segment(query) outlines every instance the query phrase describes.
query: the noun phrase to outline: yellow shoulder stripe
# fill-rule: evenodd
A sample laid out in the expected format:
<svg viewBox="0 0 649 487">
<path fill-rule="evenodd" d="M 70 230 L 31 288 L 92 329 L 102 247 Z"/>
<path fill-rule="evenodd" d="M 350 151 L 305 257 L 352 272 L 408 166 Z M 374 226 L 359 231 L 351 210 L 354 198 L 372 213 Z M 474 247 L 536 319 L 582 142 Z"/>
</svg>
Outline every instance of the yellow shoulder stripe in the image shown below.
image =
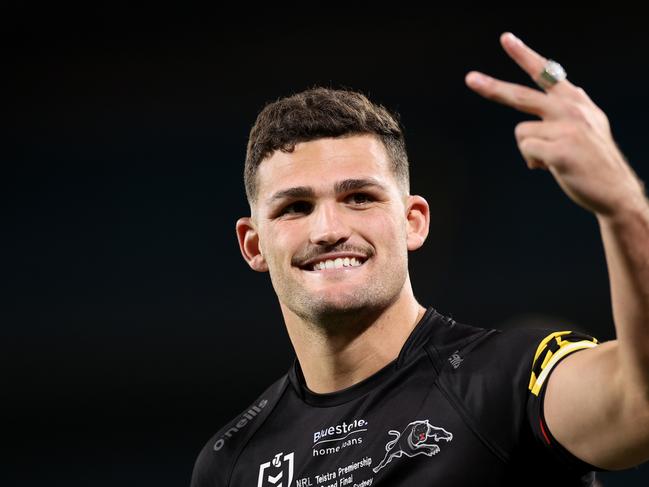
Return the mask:
<svg viewBox="0 0 649 487">
<path fill-rule="evenodd" d="M 538 396 L 541 388 L 554 366 L 564 357 L 576 351 L 597 346 L 597 342 L 585 340 L 574 342 L 560 340 L 560 348 L 552 354 L 544 360 L 541 372 L 537 379 L 534 372 L 532 372 L 529 389 L 533 394 Z M 537 355 L 536 359 L 540 353 L 537 349 Z M 554 338 L 551 334 L 550 339 Z M 549 341 L 546 337 L 545 342 Z"/>
<path fill-rule="evenodd" d="M 533 363 L 535 363 L 540 355 L 547 345 L 552 339 L 560 337 L 560 336 L 572 333 L 572 331 L 559 331 L 551 334 L 544 338 L 537 348 L 534 358 Z"/>
</svg>

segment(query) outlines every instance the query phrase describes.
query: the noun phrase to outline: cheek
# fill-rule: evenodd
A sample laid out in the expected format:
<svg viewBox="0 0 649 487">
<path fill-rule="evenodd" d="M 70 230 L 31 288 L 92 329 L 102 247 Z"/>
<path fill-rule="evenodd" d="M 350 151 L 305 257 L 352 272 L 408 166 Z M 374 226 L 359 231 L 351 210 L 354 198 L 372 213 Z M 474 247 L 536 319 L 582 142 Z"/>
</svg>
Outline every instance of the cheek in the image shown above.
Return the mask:
<svg viewBox="0 0 649 487">
<path fill-rule="evenodd" d="M 398 245 L 405 244 L 407 232 L 406 222 L 396 216 L 385 216 L 384 218 L 376 219 L 366 222 L 363 228 L 370 232 L 373 235 L 380 238 L 384 242 L 393 245 Z M 376 243 L 380 245 L 380 241 Z"/>
<path fill-rule="evenodd" d="M 296 225 L 292 222 L 286 222 L 287 224 L 275 226 L 266 230 L 263 235 L 261 246 L 269 256 L 273 256 L 277 258 L 288 255 L 289 261 L 299 239 L 300 232 Z"/>
<path fill-rule="evenodd" d="M 304 221 L 296 220 L 284 222 L 274 228 L 271 237 L 277 248 L 282 249 L 288 249 L 302 238 L 305 234 L 305 226 Z"/>
</svg>

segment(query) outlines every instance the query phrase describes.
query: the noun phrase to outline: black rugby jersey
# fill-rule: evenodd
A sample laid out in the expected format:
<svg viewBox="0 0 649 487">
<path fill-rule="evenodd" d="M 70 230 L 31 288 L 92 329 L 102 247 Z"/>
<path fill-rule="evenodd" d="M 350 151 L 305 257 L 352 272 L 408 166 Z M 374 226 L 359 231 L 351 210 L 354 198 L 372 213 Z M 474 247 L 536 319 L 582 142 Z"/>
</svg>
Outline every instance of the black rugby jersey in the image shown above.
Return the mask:
<svg viewBox="0 0 649 487">
<path fill-rule="evenodd" d="M 408 338 L 396 359 L 365 380 L 341 391 L 318 395 L 307 388 L 297 358 L 288 373 L 273 384 L 244 411 L 209 440 L 197 457 L 192 477 L 191 487 L 326 487 L 411 486 L 594 485 L 594 467 L 580 461 L 557 443 L 546 428 L 542 413 L 542 402 L 548 375 L 562 358 L 576 351 L 596 346 L 598 340 L 578 333 L 524 328 L 505 331 L 486 329 L 461 324 L 429 307 Z"/>
</svg>

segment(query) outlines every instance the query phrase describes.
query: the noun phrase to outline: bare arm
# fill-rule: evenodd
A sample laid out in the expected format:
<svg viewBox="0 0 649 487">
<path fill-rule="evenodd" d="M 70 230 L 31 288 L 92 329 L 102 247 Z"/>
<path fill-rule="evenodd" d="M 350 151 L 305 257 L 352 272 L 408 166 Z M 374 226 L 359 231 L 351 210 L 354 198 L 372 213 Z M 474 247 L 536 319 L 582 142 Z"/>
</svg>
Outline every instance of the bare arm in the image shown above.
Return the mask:
<svg viewBox="0 0 649 487">
<path fill-rule="evenodd" d="M 477 73 L 467 75 L 467 84 L 482 96 L 540 117 L 540 121 L 523 122 L 516 127 L 517 142 L 528 167 L 549 170 L 566 194 L 576 203 L 595 214 L 599 224 L 607 260 L 617 340 L 573 354 L 559 364 L 550 377 L 547 387 L 544 411 L 548 426 L 557 440 L 577 457 L 594 465 L 609 469 L 624 468 L 649 460 L 649 206 L 641 183 L 614 142 L 606 115 L 593 103 L 584 91 L 566 80 L 560 81 L 545 92 L 487 77 L 480 82 Z M 547 60 L 509 34 L 500 37 L 504 50 L 530 75 L 535 79 Z"/>
</svg>

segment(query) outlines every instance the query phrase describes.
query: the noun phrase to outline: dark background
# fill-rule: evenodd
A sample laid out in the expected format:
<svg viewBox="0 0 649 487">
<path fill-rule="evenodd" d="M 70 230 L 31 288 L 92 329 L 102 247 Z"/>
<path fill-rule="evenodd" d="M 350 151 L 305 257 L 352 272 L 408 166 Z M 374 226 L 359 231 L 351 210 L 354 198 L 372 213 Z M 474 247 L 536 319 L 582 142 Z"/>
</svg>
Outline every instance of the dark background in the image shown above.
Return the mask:
<svg viewBox="0 0 649 487">
<path fill-rule="evenodd" d="M 567 12 L 540 5 L 538 11 L 492 11 L 465 7 L 454 9 L 377 8 L 374 4 L 258 7 L 169 10 L 121 8 L 98 2 L 91 8 L 21 6 L 1 7 L 3 72 L 1 212 L 2 337 L 1 342 L 3 435 L 2 485 L 41 486 L 188 485 L 194 459 L 206 440 L 289 368 L 294 356 L 268 276 L 253 273 L 241 259 L 234 233 L 235 220 L 248 212 L 241 178 L 248 131 L 265 102 L 316 85 L 354 88 L 401 114 L 411 159 L 412 192 L 424 195 L 432 206 L 431 234 L 424 248 L 411 255 L 411 275 L 417 299 L 460 321 L 488 327 L 523 322 L 584 329 L 604 340 L 614 336 L 603 250 L 595 217 L 569 201 L 548 172 L 527 170 L 512 135 L 516 122 L 533 118 L 480 98 L 464 86 L 464 76 L 472 68 L 529 86 L 530 81 L 499 47 L 498 34 L 509 29 L 543 54 L 557 59 L 608 115 L 617 141 L 642 179 L 649 180 L 646 143 L 647 109 L 646 21 L 640 13 L 607 6 Z M 646 486 L 649 468 L 602 476 L 605 485 Z"/>
</svg>

